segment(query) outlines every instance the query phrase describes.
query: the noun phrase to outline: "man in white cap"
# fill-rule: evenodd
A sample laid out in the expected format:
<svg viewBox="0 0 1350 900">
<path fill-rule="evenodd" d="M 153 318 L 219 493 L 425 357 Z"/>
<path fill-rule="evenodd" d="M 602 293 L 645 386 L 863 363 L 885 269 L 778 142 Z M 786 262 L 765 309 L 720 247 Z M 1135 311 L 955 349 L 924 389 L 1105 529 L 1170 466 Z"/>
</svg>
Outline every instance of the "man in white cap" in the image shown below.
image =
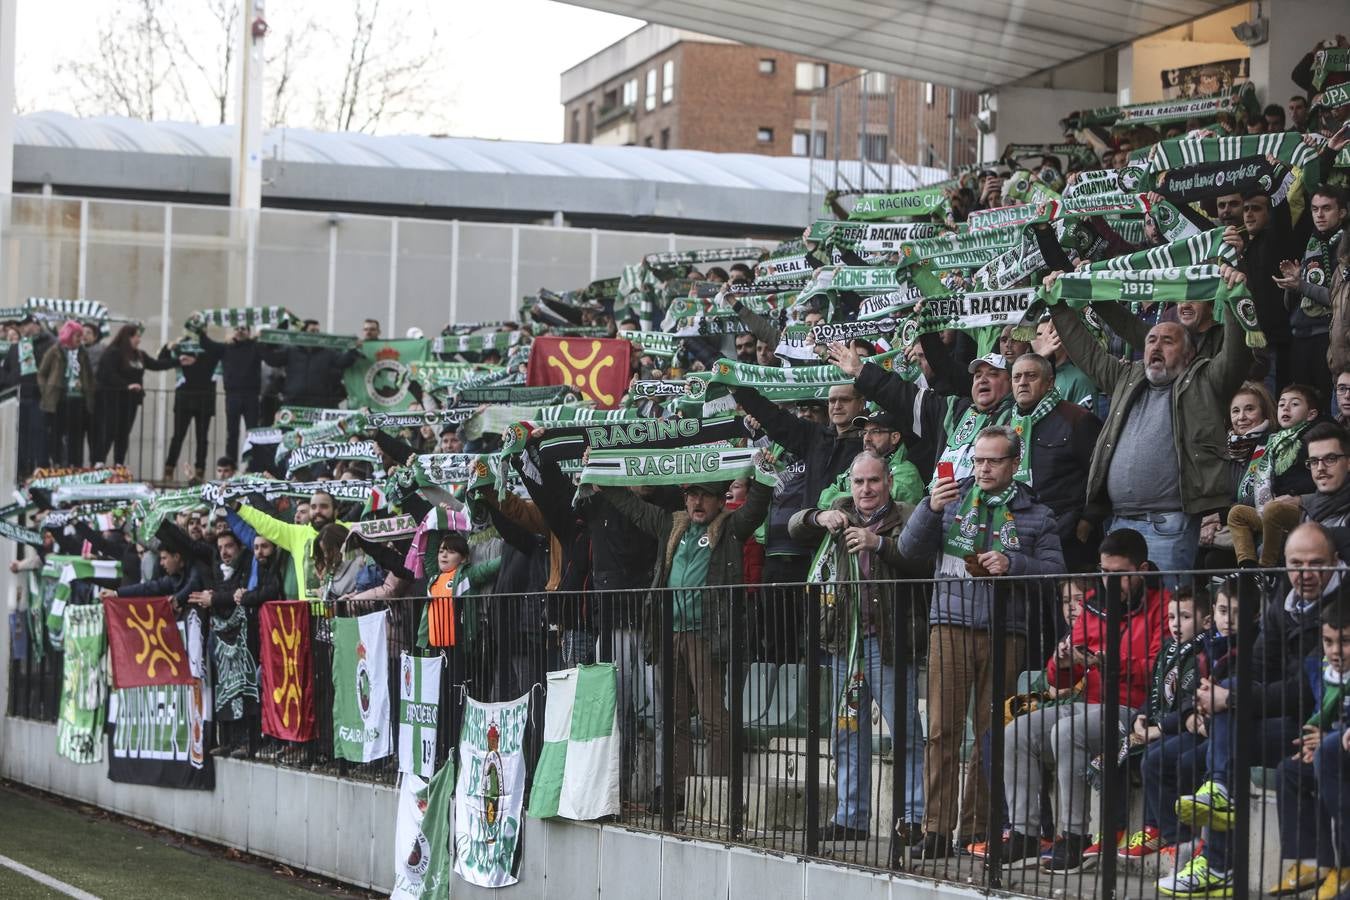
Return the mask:
<svg viewBox="0 0 1350 900">
<path fill-rule="evenodd" d="M 881 409 L 893 415 L 909 451 L 909 457 L 926 483 L 931 483 L 938 463 L 951 463 L 954 477 L 958 481 L 972 475 L 970 456 L 975 437 L 985 427 L 1007 424 L 1013 412 L 1009 367 L 1003 355 L 994 352 L 971 361 L 965 372 L 952 363 L 950 355 L 938 348 L 925 354 L 934 370 L 933 387 L 920 387 L 873 363 L 864 363 L 857 350 L 839 342 L 829 346 L 829 359 L 854 379 L 857 390 Z M 930 335 L 923 335 L 920 342 L 928 342 Z"/>
</svg>

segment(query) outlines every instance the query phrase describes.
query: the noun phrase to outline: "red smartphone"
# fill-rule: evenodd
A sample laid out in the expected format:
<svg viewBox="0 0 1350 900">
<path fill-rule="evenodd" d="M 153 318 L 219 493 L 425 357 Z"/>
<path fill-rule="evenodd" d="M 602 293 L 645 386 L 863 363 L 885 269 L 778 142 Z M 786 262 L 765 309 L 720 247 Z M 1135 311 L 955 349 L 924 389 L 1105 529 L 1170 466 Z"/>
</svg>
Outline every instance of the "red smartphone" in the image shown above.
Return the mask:
<svg viewBox="0 0 1350 900">
<path fill-rule="evenodd" d="M 948 461 L 940 461 L 937 465 L 937 473 L 939 479 L 955 479 L 954 464 Z"/>
</svg>

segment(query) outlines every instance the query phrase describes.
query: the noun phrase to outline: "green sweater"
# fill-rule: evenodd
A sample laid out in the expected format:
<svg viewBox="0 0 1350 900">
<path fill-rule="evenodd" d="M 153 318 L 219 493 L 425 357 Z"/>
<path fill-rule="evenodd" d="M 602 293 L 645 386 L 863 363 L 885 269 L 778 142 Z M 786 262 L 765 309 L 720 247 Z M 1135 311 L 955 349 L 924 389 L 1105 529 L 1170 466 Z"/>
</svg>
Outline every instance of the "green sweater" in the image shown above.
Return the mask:
<svg viewBox="0 0 1350 900">
<path fill-rule="evenodd" d="M 905 447 L 900 444 L 888 458 L 888 463 L 893 482 L 891 493 L 892 500 L 916 506 L 924 498 L 924 485 L 915 466 L 908 460 Z M 850 471 L 847 469 L 841 473 L 834 483 L 822 490 L 817 505 L 818 509 L 829 509 L 835 501 L 841 497 L 851 496 Z"/>
</svg>

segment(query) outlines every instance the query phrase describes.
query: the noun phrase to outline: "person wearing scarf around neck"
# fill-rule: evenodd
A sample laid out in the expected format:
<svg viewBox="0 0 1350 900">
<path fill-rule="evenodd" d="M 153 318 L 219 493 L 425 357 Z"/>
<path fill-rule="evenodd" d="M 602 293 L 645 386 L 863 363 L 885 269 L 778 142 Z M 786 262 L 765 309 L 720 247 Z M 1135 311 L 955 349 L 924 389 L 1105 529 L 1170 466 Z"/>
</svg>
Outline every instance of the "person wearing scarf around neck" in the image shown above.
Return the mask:
<svg viewBox="0 0 1350 900">
<path fill-rule="evenodd" d="M 94 372 L 87 352 L 82 345 L 83 330 L 77 321 L 69 320 L 61 327 L 56 344 L 52 345 L 41 358 L 37 374 L 41 409 L 45 419 L 48 455 L 55 465 L 83 466 L 86 434 L 95 409 L 95 385 Z"/>
<path fill-rule="evenodd" d="M 999 709 L 1015 687 L 1016 673 L 1027 669 L 1027 604 L 1053 602 L 1053 593 L 1031 593 L 1025 587 L 1001 583 L 1002 577 L 1062 574 L 1065 567 L 1055 519 L 1050 509 L 1035 500 L 1032 491 L 1014 478 L 1024 453 L 1017 433 L 1008 426 L 991 426 L 978 433 L 973 442 L 973 476 L 958 481 L 941 477 L 927 500 L 918 505 L 899 537 L 899 549 L 907 559 L 935 559 L 936 584 L 929 614 L 928 707 L 929 731 L 924 770 L 925 792 L 924 836 L 920 854 L 925 858 L 942 858 L 950 855 L 953 829 L 957 827 L 961 752 L 970 692 L 975 690 L 975 734 L 989 729 L 996 699 Z M 988 799 L 977 748 L 967 770 L 960 809 L 961 841 L 975 843 L 984 840 Z M 1002 697 L 993 697 L 992 640 L 1003 640 L 1006 649 Z M 997 602 L 1005 613 L 1003 633 L 990 635 L 992 610 Z"/>
<path fill-rule="evenodd" d="M 810 580 L 831 581 L 822 572 L 829 571 L 838 583 L 823 607 L 820 644 L 832 657 L 833 686 L 831 696 L 836 711 L 833 744 L 838 773 L 838 800 L 832 823 L 822 831 L 822 841 L 866 841 L 869 828 L 871 732 L 861 721 L 857 711 L 870 709 L 871 698 L 875 696 L 888 729 L 898 708 L 906 711 L 904 810 L 894 823 L 904 845 L 918 843 L 923 815 L 923 739 L 917 704 L 917 659 L 922 655 L 926 626 L 926 604 L 919 590 L 894 584 L 897 578 L 923 576 L 923 567 L 904 558 L 895 539 L 914 510 L 914 504 L 893 500 L 893 474 L 886 455 L 867 449 L 856 456 L 848 469 L 849 493 L 832 501 L 827 509 L 803 509 L 794 515 L 789 524 L 790 534 L 817 543 L 816 560 L 825 564 Z M 901 704 L 896 703 L 897 676 L 905 680 Z"/>
<path fill-rule="evenodd" d="M 1307 890 L 1322 883 L 1317 896 L 1338 896 L 1343 889 L 1350 888 L 1350 843 L 1345 832 L 1350 806 L 1350 708 L 1350 591 L 1342 589 L 1334 600 L 1323 607 L 1321 619 L 1321 651 L 1304 658 L 1304 670 L 1315 701 L 1315 711 L 1304 724 L 1296 752 L 1282 760 L 1277 769 L 1277 797 L 1281 859 L 1293 860 L 1280 883 L 1270 890 L 1271 894 L 1284 887 Z"/>
<path fill-rule="evenodd" d="M 1277 416 L 1279 430 L 1269 436 L 1264 444 L 1254 449 L 1236 492 L 1238 503 L 1229 510 L 1227 518 L 1238 566 L 1251 566 L 1257 563 L 1256 534 L 1261 533 L 1260 567 L 1267 568 L 1278 565 L 1287 533 L 1299 522 L 1299 496 L 1309 491 L 1314 482 L 1307 466 L 1308 451 L 1303 437 L 1310 427 L 1321 421 L 1324 403 L 1316 389 L 1306 385 L 1290 384 L 1280 394 Z"/>
<path fill-rule="evenodd" d="M 1275 284 L 1286 291 L 1293 310 L 1291 314 L 1291 378 L 1295 381 L 1317 385 L 1330 384 L 1329 358 L 1333 309 L 1331 287 L 1338 266 L 1339 244 L 1343 241 L 1347 207 L 1346 195 L 1342 188 L 1331 185 L 1323 185 L 1312 191 L 1306 212 L 1296 232 L 1296 240 L 1307 237 L 1301 261 L 1281 260 L 1279 275 L 1274 277 Z"/>
<path fill-rule="evenodd" d="M 1229 405 L 1230 428 L 1226 438 L 1225 456 L 1230 472 L 1231 496 L 1236 498 L 1238 483 L 1246 472 L 1252 455 L 1256 448 L 1263 445 L 1274 427 L 1275 417 L 1275 403 L 1263 382 L 1246 381 L 1235 392 Z M 1222 510 L 1206 514 L 1202 520 L 1199 540 L 1201 569 L 1230 569 L 1236 565 L 1236 558 L 1232 548 L 1232 537 L 1226 523 L 1227 510 Z"/>
</svg>

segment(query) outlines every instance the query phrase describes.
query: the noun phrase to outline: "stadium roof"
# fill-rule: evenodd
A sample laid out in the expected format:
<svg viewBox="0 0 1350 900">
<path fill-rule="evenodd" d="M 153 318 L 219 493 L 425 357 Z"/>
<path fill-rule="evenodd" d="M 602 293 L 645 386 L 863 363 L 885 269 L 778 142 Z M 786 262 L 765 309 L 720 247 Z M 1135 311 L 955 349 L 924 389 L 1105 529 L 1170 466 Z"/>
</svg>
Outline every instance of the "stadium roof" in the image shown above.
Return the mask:
<svg viewBox="0 0 1350 900">
<path fill-rule="evenodd" d="M 574 220 L 615 223 L 627 219 L 686 224 L 695 222 L 780 228 L 810 219 L 810 160 L 803 158 L 571 144 L 553 144 L 419 136 L 374 136 L 357 133 L 325 133 L 299 129 L 271 129 L 263 136 L 264 205 L 403 210 L 414 208 L 437 217 L 464 210 L 517 219 L 561 213 Z M 233 127 L 144 121 L 109 117 L 80 119 L 63 113 L 43 112 L 16 117 L 14 182 L 21 184 L 51 184 L 65 191 L 144 195 L 228 196 Z M 941 169 L 914 170 L 919 182 L 930 183 L 946 176 Z M 897 190 L 917 185 L 909 171 L 896 168 Z"/>
<path fill-rule="evenodd" d="M 670 0 L 564 0 L 575 5 L 897 75 L 976 91 L 1009 84 L 1039 72 L 1236 5 L 1232 0 L 870 0 Z"/>
</svg>

